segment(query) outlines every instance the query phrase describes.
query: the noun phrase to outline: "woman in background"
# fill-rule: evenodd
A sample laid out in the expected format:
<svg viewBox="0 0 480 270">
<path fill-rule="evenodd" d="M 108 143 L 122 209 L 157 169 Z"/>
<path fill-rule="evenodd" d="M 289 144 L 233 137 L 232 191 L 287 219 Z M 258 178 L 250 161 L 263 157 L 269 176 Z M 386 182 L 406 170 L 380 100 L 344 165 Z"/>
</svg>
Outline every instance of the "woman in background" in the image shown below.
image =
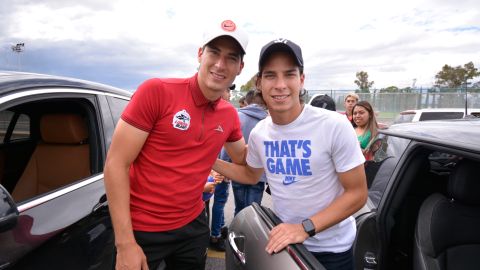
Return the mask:
<svg viewBox="0 0 480 270">
<path fill-rule="evenodd" d="M 378 125 L 376 119 L 375 114 L 372 107 L 370 103 L 366 101 L 360 101 L 356 104 L 355 104 L 352 110 L 352 124 L 356 132 L 359 143 L 363 153 L 364 153 L 366 159 L 370 160 L 371 158 L 368 154 L 367 150 L 370 143 L 377 135 Z"/>
</svg>

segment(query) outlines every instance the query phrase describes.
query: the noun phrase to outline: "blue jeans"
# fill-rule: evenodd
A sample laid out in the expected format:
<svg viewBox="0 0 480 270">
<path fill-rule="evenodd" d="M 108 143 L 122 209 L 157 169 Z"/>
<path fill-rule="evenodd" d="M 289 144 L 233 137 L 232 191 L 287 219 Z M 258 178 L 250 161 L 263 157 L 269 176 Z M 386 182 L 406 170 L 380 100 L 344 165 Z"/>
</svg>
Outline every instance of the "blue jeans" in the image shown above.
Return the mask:
<svg viewBox="0 0 480 270">
<path fill-rule="evenodd" d="M 214 191 L 212 211 L 211 236 L 218 237 L 221 235 L 221 228 L 225 225 L 224 216 L 224 208 L 228 198 L 229 188 L 229 182 L 222 182 L 216 186 Z"/>
<path fill-rule="evenodd" d="M 318 261 L 328 270 L 353 270 L 354 268 L 353 252 L 351 247 L 351 249 L 342 253 L 322 252 L 311 252 Z"/>
<path fill-rule="evenodd" d="M 239 212 L 246 207 L 250 205 L 254 202 L 261 204 L 262 199 L 265 186 L 265 182 L 259 182 L 254 185 L 248 185 L 232 182 L 232 187 L 234 195 L 235 203 L 235 216 Z"/>
</svg>

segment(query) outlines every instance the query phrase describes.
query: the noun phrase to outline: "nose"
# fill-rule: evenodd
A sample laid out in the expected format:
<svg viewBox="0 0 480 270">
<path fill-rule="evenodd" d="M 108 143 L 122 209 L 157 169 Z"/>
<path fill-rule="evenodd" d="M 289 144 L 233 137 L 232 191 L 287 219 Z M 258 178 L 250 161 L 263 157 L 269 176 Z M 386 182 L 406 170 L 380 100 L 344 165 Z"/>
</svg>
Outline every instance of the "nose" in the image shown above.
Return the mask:
<svg viewBox="0 0 480 270">
<path fill-rule="evenodd" d="M 286 81 L 284 77 L 285 76 L 278 76 L 275 82 L 275 88 L 279 89 L 283 89 L 286 88 Z"/>
<path fill-rule="evenodd" d="M 216 61 L 215 65 L 218 69 L 222 69 L 225 68 L 226 64 L 226 59 L 223 57 L 218 57 L 217 61 Z"/>
</svg>

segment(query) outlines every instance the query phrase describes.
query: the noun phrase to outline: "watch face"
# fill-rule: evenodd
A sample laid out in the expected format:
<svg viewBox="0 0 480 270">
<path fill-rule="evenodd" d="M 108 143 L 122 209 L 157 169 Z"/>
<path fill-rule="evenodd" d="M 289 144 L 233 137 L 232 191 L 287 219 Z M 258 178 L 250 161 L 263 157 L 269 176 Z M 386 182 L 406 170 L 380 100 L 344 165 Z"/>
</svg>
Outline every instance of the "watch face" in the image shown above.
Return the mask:
<svg viewBox="0 0 480 270">
<path fill-rule="evenodd" d="M 315 228 L 313 222 L 309 219 L 305 219 L 307 220 L 302 221 L 302 224 L 306 233 L 310 236 L 316 235 L 315 234 Z"/>
</svg>

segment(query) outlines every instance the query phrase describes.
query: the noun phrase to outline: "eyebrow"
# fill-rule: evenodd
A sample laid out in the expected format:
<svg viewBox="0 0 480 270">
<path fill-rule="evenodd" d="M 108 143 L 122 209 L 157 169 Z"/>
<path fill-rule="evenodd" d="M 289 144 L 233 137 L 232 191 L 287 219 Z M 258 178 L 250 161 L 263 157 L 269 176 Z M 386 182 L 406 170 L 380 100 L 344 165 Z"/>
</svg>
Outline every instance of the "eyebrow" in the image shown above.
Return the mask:
<svg viewBox="0 0 480 270">
<path fill-rule="evenodd" d="M 297 68 L 291 68 L 293 69 L 289 69 L 282 71 L 279 72 L 281 73 L 290 73 L 294 72 L 293 73 L 297 71 Z M 263 74 L 273 74 L 278 72 L 270 70 L 269 70 L 265 70 L 264 69 Z"/>
<path fill-rule="evenodd" d="M 207 44 L 206 47 L 213 50 L 220 52 L 221 50 L 221 49 L 211 44 Z M 238 57 L 240 58 L 241 56 L 241 52 L 229 52 L 228 55 Z"/>
</svg>

